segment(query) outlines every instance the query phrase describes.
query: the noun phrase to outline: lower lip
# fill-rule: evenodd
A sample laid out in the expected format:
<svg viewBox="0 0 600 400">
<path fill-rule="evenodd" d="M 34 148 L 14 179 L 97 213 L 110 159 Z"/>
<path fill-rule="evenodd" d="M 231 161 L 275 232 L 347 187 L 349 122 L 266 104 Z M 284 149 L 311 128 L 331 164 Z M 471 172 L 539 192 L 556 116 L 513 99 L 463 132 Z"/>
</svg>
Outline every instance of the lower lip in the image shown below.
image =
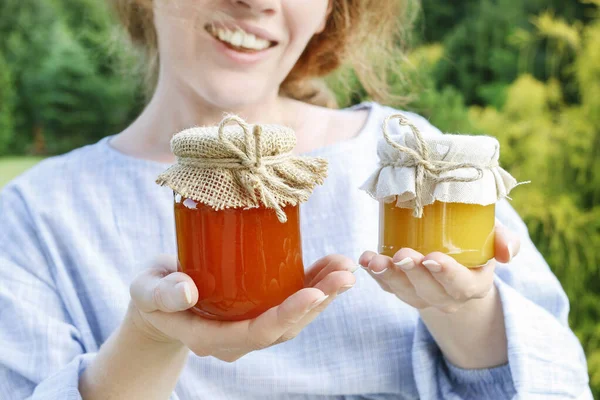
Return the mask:
<svg viewBox="0 0 600 400">
<path fill-rule="evenodd" d="M 245 52 L 237 51 L 229 47 L 225 44 L 213 36 L 209 34 L 209 35 L 214 41 L 218 50 L 237 63 L 246 65 L 253 64 L 257 63 L 264 59 L 271 53 L 275 46 L 270 47 L 264 50 L 257 51 L 251 52 Z"/>
</svg>

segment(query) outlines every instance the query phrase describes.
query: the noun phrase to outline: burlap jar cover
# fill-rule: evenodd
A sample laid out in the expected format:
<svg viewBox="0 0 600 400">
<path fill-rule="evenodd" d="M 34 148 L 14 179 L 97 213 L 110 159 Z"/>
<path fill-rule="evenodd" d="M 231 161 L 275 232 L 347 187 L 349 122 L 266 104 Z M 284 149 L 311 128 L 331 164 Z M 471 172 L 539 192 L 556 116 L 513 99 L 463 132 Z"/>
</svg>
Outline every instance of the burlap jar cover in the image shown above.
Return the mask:
<svg viewBox="0 0 600 400">
<path fill-rule="evenodd" d="M 171 141 L 171 149 L 178 161 L 158 177 L 156 181 L 159 185 L 166 185 L 183 197 L 194 200 L 218 210 L 229 208 L 240 208 L 245 209 L 263 206 L 274 210 L 280 222 L 286 222 L 287 218 L 283 208 L 287 205 L 295 205 L 307 201 L 315 186 L 323 183 L 327 173 L 327 162 L 320 158 L 291 155 L 296 143 L 296 136 L 292 129 L 277 125 L 250 125 L 237 116 L 231 115 L 224 118 L 218 126 L 190 128 L 175 135 Z"/>
<path fill-rule="evenodd" d="M 361 187 L 375 199 L 388 203 L 395 202 L 397 207 L 413 209 L 413 217 L 422 218 L 424 207 L 438 201 L 449 203 L 460 203 L 486 205 L 495 203 L 508 195 L 511 190 L 519 184 L 512 176 L 498 165 L 499 153 L 499 143 L 495 138 L 486 136 L 450 135 L 430 135 L 424 136 L 408 117 L 401 114 L 387 116 L 383 124 L 383 139 L 378 143 L 379 167 Z M 400 134 L 390 135 L 389 126 L 391 120 L 397 120 L 401 127 Z"/>
</svg>

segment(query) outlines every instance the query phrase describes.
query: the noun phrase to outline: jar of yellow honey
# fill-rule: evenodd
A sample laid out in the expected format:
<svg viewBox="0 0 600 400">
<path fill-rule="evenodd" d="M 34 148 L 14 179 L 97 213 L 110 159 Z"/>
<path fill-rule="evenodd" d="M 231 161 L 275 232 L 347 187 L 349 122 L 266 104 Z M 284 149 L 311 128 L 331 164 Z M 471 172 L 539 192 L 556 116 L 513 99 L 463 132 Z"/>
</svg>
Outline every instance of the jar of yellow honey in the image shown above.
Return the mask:
<svg viewBox="0 0 600 400">
<path fill-rule="evenodd" d="M 425 255 L 432 252 L 441 252 L 451 256 L 464 266 L 475 267 L 482 265 L 494 257 L 495 203 L 506 196 L 518 184 L 513 177 L 499 166 L 499 144 L 496 139 L 488 136 L 455 135 L 432 133 L 424 135 L 408 117 L 402 114 L 395 114 L 386 118 L 383 125 L 383 138 L 378 145 L 379 167 L 361 187 L 380 203 L 379 253 L 392 257 L 400 248 L 411 248 Z M 394 133 L 390 132 L 390 123 L 393 119 L 398 122 Z"/>
<path fill-rule="evenodd" d="M 158 178 L 157 183 L 169 186 L 175 193 L 174 208 L 179 269 L 191 277 L 198 288 L 199 300 L 191 310 L 205 318 L 220 320 L 240 320 L 252 318 L 281 303 L 288 297 L 304 287 L 304 268 L 302 257 L 299 204 L 307 200 L 316 184 L 323 183 L 327 167 L 326 161 L 318 158 L 293 156 L 291 152 L 297 142 L 292 129 L 274 125 L 249 125 L 236 116 L 229 116 L 217 127 L 192 128 L 176 134 L 171 141 L 172 152 L 177 156 L 177 162 Z"/>
</svg>

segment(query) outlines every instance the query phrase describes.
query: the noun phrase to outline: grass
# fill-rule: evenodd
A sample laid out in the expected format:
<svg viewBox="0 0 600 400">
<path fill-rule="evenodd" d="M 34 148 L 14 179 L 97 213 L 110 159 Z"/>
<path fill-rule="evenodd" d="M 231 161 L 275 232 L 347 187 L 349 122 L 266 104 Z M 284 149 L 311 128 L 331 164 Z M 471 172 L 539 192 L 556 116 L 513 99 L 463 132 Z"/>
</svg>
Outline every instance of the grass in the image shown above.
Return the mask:
<svg viewBox="0 0 600 400">
<path fill-rule="evenodd" d="M 36 164 L 42 159 L 41 157 L 21 156 L 13 156 L 9 157 L 0 157 L 0 189 L 5 185 L 11 180 L 15 177 Z"/>
</svg>

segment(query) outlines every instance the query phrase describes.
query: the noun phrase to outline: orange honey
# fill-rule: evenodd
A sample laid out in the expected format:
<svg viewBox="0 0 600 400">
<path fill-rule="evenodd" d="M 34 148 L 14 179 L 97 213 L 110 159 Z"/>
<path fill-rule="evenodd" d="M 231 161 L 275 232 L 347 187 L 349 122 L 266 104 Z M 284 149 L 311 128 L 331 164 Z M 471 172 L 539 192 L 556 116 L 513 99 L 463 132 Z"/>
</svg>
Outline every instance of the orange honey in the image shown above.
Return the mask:
<svg viewBox="0 0 600 400">
<path fill-rule="evenodd" d="M 298 206 L 288 206 L 284 208 L 287 218 L 287 223 L 280 223 L 274 210 L 261 207 L 249 209 L 227 209 L 216 211 L 211 207 L 177 196 L 175 204 L 175 216 L 178 250 L 179 270 L 189 275 L 195 283 L 199 292 L 199 300 L 191 310 L 205 318 L 221 320 L 242 320 L 256 317 L 270 308 L 279 305 L 288 297 L 304 287 L 304 276 Z"/>
<path fill-rule="evenodd" d="M 461 264 L 468 267 L 476 267 L 484 264 L 494 256 L 494 250 L 495 204 L 483 206 L 475 204 L 453 203 L 438 202 L 424 207 L 422 218 L 414 218 L 412 209 L 396 207 L 394 203 L 380 203 L 380 214 L 379 252 L 391 257 L 399 250 L 405 247 L 414 249 L 424 255 L 433 252 L 440 252 L 450 255 Z"/>
</svg>

